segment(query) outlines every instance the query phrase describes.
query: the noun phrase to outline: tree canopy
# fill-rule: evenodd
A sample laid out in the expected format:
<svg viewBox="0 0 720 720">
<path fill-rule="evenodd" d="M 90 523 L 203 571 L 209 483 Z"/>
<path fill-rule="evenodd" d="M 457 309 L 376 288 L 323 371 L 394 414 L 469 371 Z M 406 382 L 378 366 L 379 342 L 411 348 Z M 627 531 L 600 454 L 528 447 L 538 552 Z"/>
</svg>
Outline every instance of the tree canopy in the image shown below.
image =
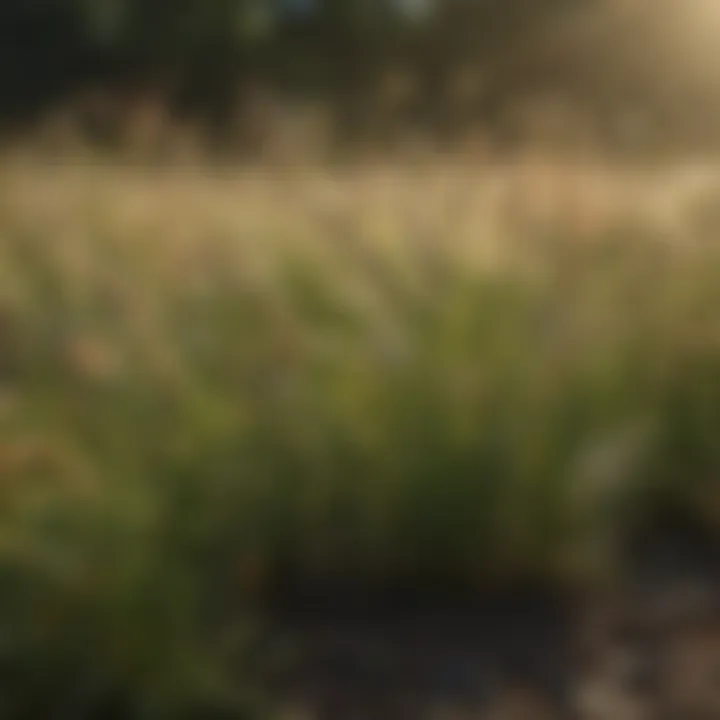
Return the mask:
<svg viewBox="0 0 720 720">
<path fill-rule="evenodd" d="M 209 81 L 217 93 L 225 92 L 248 74 L 272 77 L 277 80 L 303 80 L 339 91 L 375 73 L 382 64 L 400 58 L 407 63 L 451 63 L 472 57 L 482 57 L 517 42 L 516 37 L 538 27 L 538 23 L 561 8 L 584 0 L 4 0 L 0 7 L 0 90 L 5 110 L 28 110 L 90 81 L 114 82 L 160 74 L 181 84 L 204 86 Z"/>
</svg>

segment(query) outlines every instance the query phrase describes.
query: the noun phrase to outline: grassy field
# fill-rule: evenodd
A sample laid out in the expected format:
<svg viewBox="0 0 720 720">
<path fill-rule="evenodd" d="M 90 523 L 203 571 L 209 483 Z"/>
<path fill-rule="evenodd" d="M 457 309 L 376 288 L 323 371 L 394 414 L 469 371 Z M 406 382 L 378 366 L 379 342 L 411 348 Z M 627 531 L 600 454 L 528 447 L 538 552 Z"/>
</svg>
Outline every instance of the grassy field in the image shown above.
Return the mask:
<svg viewBox="0 0 720 720">
<path fill-rule="evenodd" d="M 624 534 L 667 506 L 686 509 L 697 521 L 720 527 L 720 245 L 720 172 L 700 167 L 635 170 L 535 161 L 475 169 L 454 165 L 224 173 L 6 161 L 0 169 L 0 596 L 0 683 L 9 717 L 205 717 L 202 711 L 252 700 L 248 659 L 255 607 L 278 580 L 353 582 L 382 587 L 399 579 L 497 586 L 532 577 L 574 587 L 610 578 L 621 569 Z"/>
</svg>

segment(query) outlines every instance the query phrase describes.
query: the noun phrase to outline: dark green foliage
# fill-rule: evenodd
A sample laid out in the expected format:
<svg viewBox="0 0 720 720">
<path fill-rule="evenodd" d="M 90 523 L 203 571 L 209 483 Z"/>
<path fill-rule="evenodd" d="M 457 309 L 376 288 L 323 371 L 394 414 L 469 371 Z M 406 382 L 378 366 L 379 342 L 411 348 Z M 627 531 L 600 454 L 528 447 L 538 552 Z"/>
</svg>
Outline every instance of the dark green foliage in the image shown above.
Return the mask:
<svg viewBox="0 0 720 720">
<path fill-rule="evenodd" d="M 437 102 L 435 75 L 443 82 L 452 76 L 456 66 L 469 60 L 481 61 L 491 73 L 495 51 L 510 46 L 522 54 L 529 33 L 539 32 L 544 18 L 553 16 L 568 4 L 566 0 L 495 2 L 463 2 L 439 0 L 422 22 L 395 1 L 317 0 L 309 10 L 293 12 L 291 1 L 269 0 L 6 0 L 0 8 L 0 94 L 3 99 L 2 114 L 6 119 L 27 119 L 74 97 L 88 86 L 102 86 L 112 91 L 145 88 L 162 93 L 181 109 L 215 119 L 232 110 L 238 90 L 246 80 L 260 81 L 294 95 L 322 97 L 335 106 L 341 126 L 351 134 L 364 107 L 371 101 L 372 89 L 384 71 L 400 62 L 428 80 L 425 96 L 428 102 Z"/>
</svg>

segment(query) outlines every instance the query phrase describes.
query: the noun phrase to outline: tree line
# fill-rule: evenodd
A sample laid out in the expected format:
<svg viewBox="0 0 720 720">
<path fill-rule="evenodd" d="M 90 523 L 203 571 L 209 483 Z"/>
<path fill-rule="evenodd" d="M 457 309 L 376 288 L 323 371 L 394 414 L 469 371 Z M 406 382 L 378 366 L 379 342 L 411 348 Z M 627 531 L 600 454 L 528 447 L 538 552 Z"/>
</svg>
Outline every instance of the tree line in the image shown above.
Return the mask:
<svg viewBox="0 0 720 720">
<path fill-rule="evenodd" d="M 658 101 L 658 85 L 631 68 L 636 50 L 658 16 L 657 3 L 637 2 L 633 7 L 644 8 L 621 34 L 608 18 L 628 15 L 621 0 L 4 0 L 0 5 L 0 119 L 9 125 L 26 123 L 88 88 L 101 87 L 106 94 L 160 93 L 176 114 L 197 117 L 220 132 L 237 110 L 239 101 L 253 88 L 270 88 L 287 99 L 320 100 L 332 110 L 334 125 L 345 140 L 419 125 L 439 137 L 454 137 L 473 122 L 502 128 L 508 108 L 526 96 L 547 94 L 562 95 L 596 116 L 615 112 L 623 104 L 648 111 L 678 107 L 678 96 Z M 605 8 L 604 23 L 598 23 L 598 8 Z"/>
</svg>

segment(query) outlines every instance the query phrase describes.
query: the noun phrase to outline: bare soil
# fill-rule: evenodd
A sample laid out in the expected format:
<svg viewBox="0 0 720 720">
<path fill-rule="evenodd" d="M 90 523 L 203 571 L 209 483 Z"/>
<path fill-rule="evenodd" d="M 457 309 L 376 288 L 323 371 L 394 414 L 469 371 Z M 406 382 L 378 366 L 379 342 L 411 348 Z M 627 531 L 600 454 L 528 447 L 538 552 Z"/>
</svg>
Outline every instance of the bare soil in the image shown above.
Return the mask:
<svg viewBox="0 0 720 720">
<path fill-rule="evenodd" d="M 668 525 L 628 545 L 627 576 L 608 593 L 599 592 L 580 598 L 531 587 L 477 595 L 467 594 L 370 593 L 367 589 L 305 588 L 286 592 L 272 612 L 271 678 L 275 696 L 283 699 L 286 719 L 334 720 L 708 720 L 720 717 L 720 548 L 712 538 L 685 527 Z"/>
</svg>

